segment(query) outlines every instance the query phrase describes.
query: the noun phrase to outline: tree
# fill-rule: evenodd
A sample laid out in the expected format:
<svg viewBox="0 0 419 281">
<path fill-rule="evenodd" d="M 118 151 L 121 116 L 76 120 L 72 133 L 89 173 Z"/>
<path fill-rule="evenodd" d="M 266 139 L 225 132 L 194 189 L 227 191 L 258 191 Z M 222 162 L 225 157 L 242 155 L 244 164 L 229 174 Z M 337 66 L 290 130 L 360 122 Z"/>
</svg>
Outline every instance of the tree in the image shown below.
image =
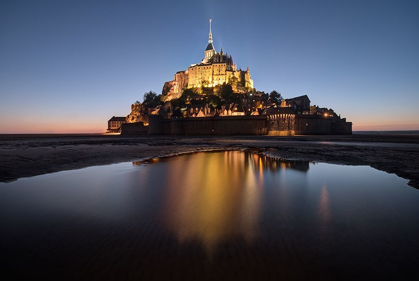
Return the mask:
<svg viewBox="0 0 419 281">
<path fill-rule="evenodd" d="M 183 107 L 191 102 L 191 97 L 192 99 L 195 95 L 196 97 L 196 89 L 186 89 L 188 88 L 184 89 L 180 97 L 176 99 L 172 99 L 171 102 L 171 103 L 175 108 L 178 107 Z"/>
<path fill-rule="evenodd" d="M 207 96 L 212 95 L 214 94 L 214 90 L 213 87 L 202 87 L 201 90 L 201 94 Z"/>
<path fill-rule="evenodd" d="M 230 98 L 230 102 L 239 103 L 237 104 L 242 104 L 241 94 L 237 93 L 235 93 L 231 95 Z"/>
<path fill-rule="evenodd" d="M 221 91 L 222 85 L 218 85 L 214 86 L 213 90 L 213 94 L 219 97 L 221 96 Z"/>
<path fill-rule="evenodd" d="M 191 98 L 192 97 L 196 95 L 196 92 L 192 89 L 185 89 L 182 93 L 181 97 L 179 98 L 182 100 L 186 103 L 190 103 L 189 102 Z"/>
<path fill-rule="evenodd" d="M 151 107 L 155 107 L 160 104 L 160 101 L 161 95 L 157 95 L 155 92 L 151 91 L 144 93 L 143 99 L 143 103 L 147 105 L 146 106 L 150 108 Z"/>
<path fill-rule="evenodd" d="M 172 99 L 171 102 L 171 103 L 173 107 L 174 108 L 180 108 L 184 106 L 185 104 L 185 100 L 184 100 L 180 98 L 176 99 Z"/>
<path fill-rule="evenodd" d="M 221 105 L 221 100 L 218 96 L 214 95 L 210 95 L 208 98 L 207 102 L 209 105 L 211 107 L 215 109 L 215 108 L 219 108 Z"/>
<path fill-rule="evenodd" d="M 283 99 L 282 95 L 276 91 L 274 89 L 269 95 L 269 97 L 270 101 L 276 104 L 279 104 Z"/>
<path fill-rule="evenodd" d="M 229 100 L 230 98 L 233 93 L 232 86 L 229 84 L 223 84 L 221 88 L 221 98 L 225 100 Z"/>
</svg>

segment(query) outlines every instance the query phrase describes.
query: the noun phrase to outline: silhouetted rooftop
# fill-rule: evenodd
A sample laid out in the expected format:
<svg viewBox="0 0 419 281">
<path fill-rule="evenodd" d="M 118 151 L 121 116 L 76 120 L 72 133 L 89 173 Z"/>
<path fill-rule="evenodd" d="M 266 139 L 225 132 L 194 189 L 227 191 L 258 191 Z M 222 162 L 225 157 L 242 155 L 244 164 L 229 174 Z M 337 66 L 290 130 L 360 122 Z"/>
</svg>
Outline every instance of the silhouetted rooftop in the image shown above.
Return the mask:
<svg viewBox="0 0 419 281">
<path fill-rule="evenodd" d="M 109 121 L 126 121 L 126 117 L 117 117 L 113 116 Z"/>
<path fill-rule="evenodd" d="M 213 50 L 215 49 L 212 43 L 209 43 L 207 46 L 206 50 L 204 51 Z"/>
</svg>

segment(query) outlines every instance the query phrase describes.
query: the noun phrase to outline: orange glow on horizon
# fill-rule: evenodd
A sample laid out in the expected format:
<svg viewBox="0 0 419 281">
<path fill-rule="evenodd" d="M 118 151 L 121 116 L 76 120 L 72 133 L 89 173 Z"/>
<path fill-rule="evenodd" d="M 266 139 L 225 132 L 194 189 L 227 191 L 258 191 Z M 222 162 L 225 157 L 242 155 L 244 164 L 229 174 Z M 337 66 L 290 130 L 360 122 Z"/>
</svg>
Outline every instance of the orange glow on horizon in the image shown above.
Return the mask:
<svg viewBox="0 0 419 281">
<path fill-rule="evenodd" d="M 105 133 L 107 128 L 107 120 L 99 124 L 95 123 L 78 124 L 70 123 L 57 124 L 55 123 L 43 123 L 35 124 L 37 123 L 29 124 L 24 123 L 22 124 L 0 124 L 0 134 L 80 134 L 101 133 Z"/>
<path fill-rule="evenodd" d="M 357 124 L 353 123 L 353 128 L 352 126 L 353 131 L 404 131 L 415 130 L 419 130 L 419 124 L 407 124 L 397 125 L 399 124 L 391 125 L 385 125 L 365 124 Z"/>
<path fill-rule="evenodd" d="M 0 134 L 79 134 L 102 133 L 106 132 L 108 119 L 101 120 L 97 121 L 97 120 L 77 118 L 73 120 L 67 120 L 56 119 L 52 120 L 38 119 L 35 117 L 31 119 L 19 120 L 0 120 Z M 356 117 L 346 116 L 348 122 L 353 122 L 353 131 L 388 131 L 419 130 L 419 123 L 417 124 L 401 123 L 405 120 L 396 120 L 392 121 L 384 120 L 368 119 L 368 117 L 354 116 Z"/>
</svg>

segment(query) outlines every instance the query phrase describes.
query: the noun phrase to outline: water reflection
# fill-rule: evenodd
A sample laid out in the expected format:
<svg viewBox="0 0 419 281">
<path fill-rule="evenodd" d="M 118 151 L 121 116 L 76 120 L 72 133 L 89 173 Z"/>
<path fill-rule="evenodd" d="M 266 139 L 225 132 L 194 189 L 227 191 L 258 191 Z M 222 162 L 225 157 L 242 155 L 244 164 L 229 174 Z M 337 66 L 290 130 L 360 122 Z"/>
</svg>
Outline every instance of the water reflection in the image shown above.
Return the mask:
<svg viewBox="0 0 419 281">
<path fill-rule="evenodd" d="M 63 274 L 68 274 L 72 280 L 252 280 L 304 280 L 411 279 L 402 277 L 417 275 L 419 224 L 419 192 L 407 186 L 407 181 L 369 167 L 317 164 L 277 160 L 257 154 L 237 152 L 215 152 L 191 154 L 165 159 L 154 159 L 143 162 L 117 164 L 63 172 L 19 180 L 8 184 L 0 184 L 0 240 L 2 244 L 2 267 L 12 274 L 22 273 L 24 280 L 39 276 L 45 279 L 62 279 Z"/>
<path fill-rule="evenodd" d="M 205 152 L 204 155 L 210 155 L 214 153 L 223 153 L 224 161 L 224 165 L 227 165 L 232 162 L 227 160 L 232 158 L 237 160 L 238 155 L 245 155 L 244 159 L 246 166 L 252 161 L 252 165 L 258 169 L 262 168 L 262 170 L 275 171 L 279 169 L 289 169 L 304 172 L 308 172 L 310 164 L 316 164 L 313 162 L 293 160 L 287 160 L 268 156 L 252 152 L 247 151 L 243 152 L 235 151 L 225 151 L 223 152 Z M 136 166 L 141 165 L 155 164 L 159 162 L 179 157 L 177 156 L 170 157 L 156 158 L 152 158 L 144 160 L 138 161 L 133 161 L 132 164 Z M 204 153 L 193 153 L 188 156 L 194 155 L 198 155 L 202 156 Z"/>
<path fill-rule="evenodd" d="M 176 159 L 176 165 L 171 165 L 168 172 L 167 185 L 164 195 L 162 218 L 163 223 L 168 230 L 175 234 L 180 243 L 197 240 L 203 244 L 208 254 L 212 254 L 219 243 L 238 236 L 243 238 L 250 244 L 258 234 L 260 229 L 259 222 L 262 206 L 263 189 L 266 170 L 272 171 L 287 168 L 303 171 L 307 171 L 309 167 L 309 162 L 285 161 L 264 156 L 253 153 L 246 153 L 235 151 L 224 151 L 221 158 L 219 153 L 203 153 L 197 154 L 192 157 L 181 157 Z M 148 165 L 154 161 L 147 161 Z"/>
<path fill-rule="evenodd" d="M 319 212 L 321 219 L 320 231 L 322 235 L 326 234 L 330 218 L 329 201 L 329 196 L 327 188 L 325 183 L 322 188 L 319 203 Z"/>
</svg>

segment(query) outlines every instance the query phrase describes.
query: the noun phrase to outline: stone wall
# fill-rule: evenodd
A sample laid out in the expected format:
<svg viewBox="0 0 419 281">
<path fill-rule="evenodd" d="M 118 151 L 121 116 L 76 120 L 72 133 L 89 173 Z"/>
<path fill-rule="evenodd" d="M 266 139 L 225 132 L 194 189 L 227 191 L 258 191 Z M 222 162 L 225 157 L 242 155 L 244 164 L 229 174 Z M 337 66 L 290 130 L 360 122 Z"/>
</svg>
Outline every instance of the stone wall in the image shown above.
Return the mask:
<svg viewBox="0 0 419 281">
<path fill-rule="evenodd" d="M 321 116 L 286 114 L 270 114 L 272 115 L 250 116 L 207 117 L 165 119 L 157 115 L 151 115 L 149 119 L 148 134 L 153 135 L 275 135 L 280 136 L 316 134 L 352 134 L 352 123 L 342 119 L 325 118 Z M 125 130 L 127 124 L 122 127 L 123 135 Z M 130 133 L 134 130 L 130 128 Z"/>
<path fill-rule="evenodd" d="M 267 116 L 244 116 L 222 117 L 209 117 L 193 118 L 171 119 L 164 119 L 158 116 L 153 116 L 150 120 L 150 126 L 149 134 L 160 134 L 183 135 L 267 135 Z"/>
<path fill-rule="evenodd" d="M 326 118 L 322 116 L 316 115 L 296 115 L 295 122 L 295 134 L 300 135 L 315 135 L 346 134 L 352 134 L 352 122 L 346 122 L 346 119 L 342 119 Z"/>
<path fill-rule="evenodd" d="M 331 131 L 332 134 L 341 135 L 351 135 L 352 133 L 352 122 L 346 122 L 346 118 L 344 118 L 340 120 L 335 121 L 337 122 L 332 122 Z"/>
<path fill-rule="evenodd" d="M 151 135 L 170 135 L 171 133 L 171 119 L 166 119 L 159 115 L 150 115 L 149 118 L 148 134 Z"/>
<path fill-rule="evenodd" d="M 122 124 L 121 131 L 121 135 L 133 135 L 148 134 L 148 126 L 144 126 L 142 122 L 138 122 L 134 123 L 126 123 Z"/>
<path fill-rule="evenodd" d="M 277 113 L 279 114 L 272 114 L 267 116 L 268 120 L 267 119 L 268 129 L 268 135 L 279 136 L 288 136 L 295 135 L 295 114 L 281 113 Z"/>
<path fill-rule="evenodd" d="M 295 122 L 295 134 L 299 135 L 322 134 L 330 134 L 331 132 L 331 124 L 330 120 L 322 117 L 323 116 L 307 115 L 296 115 Z"/>
</svg>

